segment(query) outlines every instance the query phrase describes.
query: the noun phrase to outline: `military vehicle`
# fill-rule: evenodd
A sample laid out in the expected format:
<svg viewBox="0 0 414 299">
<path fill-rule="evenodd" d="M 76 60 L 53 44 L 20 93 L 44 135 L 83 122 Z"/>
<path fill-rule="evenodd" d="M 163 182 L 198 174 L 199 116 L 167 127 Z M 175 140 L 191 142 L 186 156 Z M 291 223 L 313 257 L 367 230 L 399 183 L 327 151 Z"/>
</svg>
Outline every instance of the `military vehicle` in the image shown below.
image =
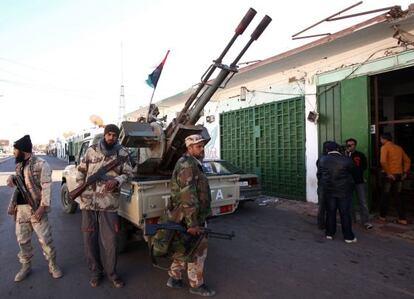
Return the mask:
<svg viewBox="0 0 414 299">
<path fill-rule="evenodd" d="M 256 15 L 256 11 L 250 8 L 236 29 L 234 35 L 221 54 L 205 72 L 195 90 L 191 95 L 178 115 L 165 129 L 161 120 L 157 118 L 157 108 L 153 103 L 149 106 L 150 110 L 146 119 L 140 119 L 135 122 L 123 121 L 119 138 L 122 145 L 136 151 L 136 174 L 128 183 L 120 187 L 121 200 L 118 214 L 135 228 L 142 228 L 147 223 L 156 223 L 160 216 L 164 213 L 170 197 L 170 181 L 173 169 L 176 163 L 186 150 L 184 141 L 187 136 L 194 134 L 201 134 L 205 140 L 210 140 L 209 133 L 205 127 L 197 123 L 205 106 L 217 90 L 224 87 L 238 70 L 237 64 L 250 46 L 262 33 L 271 21 L 270 17 L 266 15 L 252 33 L 250 39 L 245 45 L 230 65 L 223 64 L 222 60 L 237 39 L 245 30 Z M 239 192 L 238 175 L 230 175 L 226 176 L 208 176 L 209 182 L 212 192 L 212 201 L 213 215 L 232 213 L 237 207 Z M 68 207 L 64 209 L 69 212 L 76 208 L 68 206 L 65 197 L 73 187 L 71 168 L 63 172 L 62 185 L 62 203 Z M 89 146 L 94 141 L 92 137 L 85 141 L 85 147 Z M 219 71 L 215 79 L 209 80 L 216 70 Z M 78 158 L 78 160 L 82 157 L 84 145 L 82 145 Z"/>
</svg>

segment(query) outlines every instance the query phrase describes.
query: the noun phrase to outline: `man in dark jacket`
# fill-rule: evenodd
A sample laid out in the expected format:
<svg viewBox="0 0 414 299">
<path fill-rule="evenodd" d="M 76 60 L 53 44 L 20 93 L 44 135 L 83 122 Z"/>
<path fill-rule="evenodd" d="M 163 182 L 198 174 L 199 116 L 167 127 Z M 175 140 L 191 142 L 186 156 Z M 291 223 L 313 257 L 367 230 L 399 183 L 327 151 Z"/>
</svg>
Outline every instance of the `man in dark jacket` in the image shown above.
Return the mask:
<svg viewBox="0 0 414 299">
<path fill-rule="evenodd" d="M 346 153 L 352 160 L 355 165 L 355 187 L 357 195 L 359 201 L 360 215 L 361 224 L 365 226 L 366 229 L 372 229 L 373 227 L 369 220 L 369 215 L 367 199 L 366 192 L 366 184 L 364 180 L 363 174 L 367 167 L 367 158 L 363 153 L 356 150 L 357 141 L 353 138 L 346 139 Z"/>
<path fill-rule="evenodd" d="M 320 158 L 318 165 L 318 176 L 320 179 L 320 183 L 323 188 L 327 209 L 326 238 L 332 240 L 336 232 L 336 211 L 339 210 L 341 220 L 342 232 L 346 243 L 355 243 L 357 240 L 352 230 L 351 212 L 352 202 L 352 196 L 355 185 L 353 175 L 355 167 L 350 159 L 341 155 L 339 151 L 339 145 L 333 141 L 326 144 L 326 147 L 328 154 Z"/>
</svg>

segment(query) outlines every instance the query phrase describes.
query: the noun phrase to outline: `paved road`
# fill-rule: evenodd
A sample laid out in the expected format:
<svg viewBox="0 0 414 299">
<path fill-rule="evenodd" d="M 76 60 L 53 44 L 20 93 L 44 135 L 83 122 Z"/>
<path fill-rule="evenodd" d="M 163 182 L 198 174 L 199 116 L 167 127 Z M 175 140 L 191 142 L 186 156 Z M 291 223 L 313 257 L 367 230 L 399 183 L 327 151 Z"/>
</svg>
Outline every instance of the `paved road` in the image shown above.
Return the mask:
<svg viewBox="0 0 414 299">
<path fill-rule="evenodd" d="M 325 240 L 322 233 L 316 229 L 313 218 L 277 208 L 277 205 L 263 206 L 252 203 L 247 205 L 232 215 L 219 217 L 212 220 L 210 227 L 223 231 L 235 231 L 237 236 L 233 241 L 210 240 L 209 254 L 206 264 L 206 280 L 218 293 L 216 298 L 299 298 L 414 298 L 414 255 L 413 244 L 403 240 L 379 237 L 364 231 L 355 230 L 360 243 L 348 245 L 343 242 L 340 233 L 334 241 Z M 15 239 L 13 221 L 5 213 L 11 189 L 3 186 L 0 180 L 0 298 L 195 298 L 188 294 L 186 290 L 170 290 L 165 285 L 168 276 L 164 271 L 153 268 L 149 262 L 145 244 L 137 242 L 129 245 L 128 251 L 119 257 L 118 270 L 127 283 L 125 289 L 113 289 L 106 280 L 98 289 L 89 288 L 88 273 L 84 260 L 80 229 L 80 214 L 68 215 L 61 211 L 59 199 L 59 181 L 53 183 L 53 209 L 50 215 L 55 243 L 58 254 L 58 261 L 65 273 L 65 278 L 53 280 L 48 273 L 46 263 L 41 254 L 37 239 L 33 241 L 34 246 L 33 273 L 28 279 L 20 283 L 14 283 L 13 278 L 19 266 L 16 256 L 18 249 Z M 13 160 L 0 164 L 0 178 L 4 173 L 13 171 Z M 53 169 L 59 171 L 65 166 L 64 162 L 46 156 Z"/>
<path fill-rule="evenodd" d="M 5 162 L 10 159 L 12 159 L 12 157 L 10 156 L 5 156 L 1 155 L 0 158 L 0 163 Z"/>
</svg>

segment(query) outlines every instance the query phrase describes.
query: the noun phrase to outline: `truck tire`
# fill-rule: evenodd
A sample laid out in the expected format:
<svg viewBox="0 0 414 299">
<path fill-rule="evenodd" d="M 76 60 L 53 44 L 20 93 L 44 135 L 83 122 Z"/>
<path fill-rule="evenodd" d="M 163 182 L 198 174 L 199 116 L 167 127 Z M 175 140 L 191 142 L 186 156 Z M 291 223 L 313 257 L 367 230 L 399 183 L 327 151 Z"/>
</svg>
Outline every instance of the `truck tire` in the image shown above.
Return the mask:
<svg viewBox="0 0 414 299">
<path fill-rule="evenodd" d="M 76 212 L 78 205 L 76 202 L 72 202 L 72 204 L 69 199 L 69 191 L 66 183 L 63 183 L 61 186 L 61 200 L 63 209 L 65 213 L 72 214 Z"/>
</svg>

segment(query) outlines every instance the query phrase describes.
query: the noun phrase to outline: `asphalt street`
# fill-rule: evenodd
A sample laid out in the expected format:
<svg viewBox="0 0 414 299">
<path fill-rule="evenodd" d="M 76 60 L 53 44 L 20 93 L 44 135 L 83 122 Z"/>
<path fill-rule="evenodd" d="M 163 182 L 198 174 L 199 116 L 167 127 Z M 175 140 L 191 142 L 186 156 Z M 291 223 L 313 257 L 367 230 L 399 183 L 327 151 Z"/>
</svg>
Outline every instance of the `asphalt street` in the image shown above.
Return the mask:
<svg viewBox="0 0 414 299">
<path fill-rule="evenodd" d="M 253 202 L 241 207 L 235 214 L 215 218 L 210 221 L 210 228 L 220 231 L 236 233 L 236 238 L 231 241 L 210 239 L 208 257 L 206 263 L 206 282 L 217 291 L 216 298 L 397 298 L 414 298 L 414 256 L 413 243 L 405 240 L 380 236 L 357 228 L 355 232 L 358 239 L 357 244 L 345 244 L 339 230 L 334 241 L 325 240 L 323 232 L 317 230 L 314 217 L 280 209 L 275 205 L 261 206 Z M 167 275 L 165 271 L 153 268 L 149 259 L 145 242 L 130 243 L 127 251 L 119 256 L 118 271 L 127 284 L 124 289 L 113 289 L 106 279 L 96 290 L 89 286 L 89 275 L 84 258 L 80 226 L 80 213 L 66 214 L 61 210 L 59 173 L 67 164 L 55 158 L 43 157 L 48 160 L 54 171 L 52 211 L 49 216 L 53 231 L 54 243 L 57 250 L 57 259 L 65 274 L 63 278 L 54 280 L 48 273 L 47 264 L 42 255 L 37 239 L 33 237 L 34 253 L 32 274 L 24 281 L 16 284 L 13 279 L 20 266 L 17 259 L 18 248 L 15 237 L 13 220 L 5 213 L 12 190 L 4 185 L 5 179 L 14 169 L 14 160 L 8 160 L 0 164 L 0 298 L 172 298 L 196 298 L 185 289 L 177 290 L 166 287 Z"/>
</svg>

